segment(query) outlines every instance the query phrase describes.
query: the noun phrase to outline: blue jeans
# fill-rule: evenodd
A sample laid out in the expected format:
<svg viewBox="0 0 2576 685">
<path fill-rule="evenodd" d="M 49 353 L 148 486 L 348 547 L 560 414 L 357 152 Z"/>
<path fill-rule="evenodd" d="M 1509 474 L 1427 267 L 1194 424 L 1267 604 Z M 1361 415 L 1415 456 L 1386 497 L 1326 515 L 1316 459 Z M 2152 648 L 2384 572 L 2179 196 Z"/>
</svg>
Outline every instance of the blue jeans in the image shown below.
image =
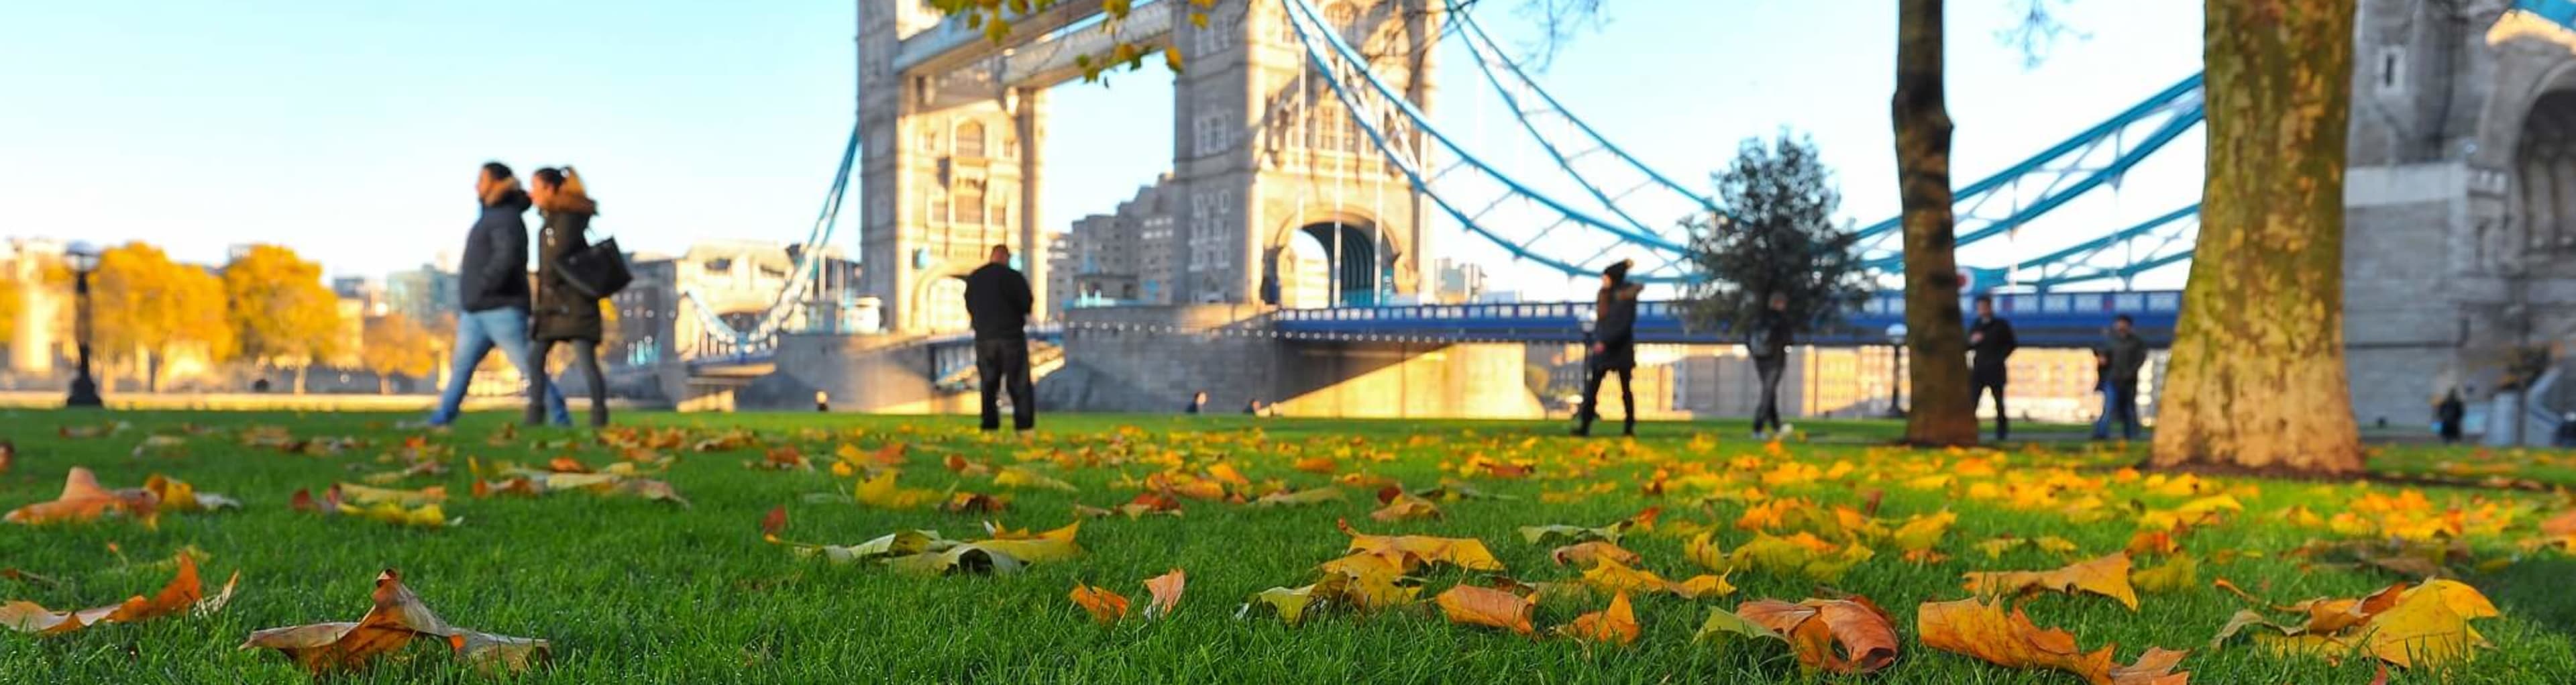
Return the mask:
<svg viewBox="0 0 2576 685">
<path fill-rule="evenodd" d="M 532 359 L 528 312 L 521 308 L 504 308 L 461 313 L 458 318 L 451 374 L 441 396 L 438 406 L 428 420 L 431 425 L 448 425 L 456 419 L 476 368 L 496 345 L 525 378 L 538 379 L 544 373 L 539 360 Z M 567 426 L 570 421 L 565 402 L 553 383 L 545 383 L 546 407 L 554 424 Z"/>
<path fill-rule="evenodd" d="M 2112 423 L 2116 418 L 2121 423 L 2123 439 L 2136 440 L 2140 427 L 2134 385 L 2124 386 L 2120 384 L 2105 382 L 2102 388 L 2104 401 L 2101 415 L 2094 427 L 2093 438 L 2099 440 L 2108 438 Z"/>
</svg>

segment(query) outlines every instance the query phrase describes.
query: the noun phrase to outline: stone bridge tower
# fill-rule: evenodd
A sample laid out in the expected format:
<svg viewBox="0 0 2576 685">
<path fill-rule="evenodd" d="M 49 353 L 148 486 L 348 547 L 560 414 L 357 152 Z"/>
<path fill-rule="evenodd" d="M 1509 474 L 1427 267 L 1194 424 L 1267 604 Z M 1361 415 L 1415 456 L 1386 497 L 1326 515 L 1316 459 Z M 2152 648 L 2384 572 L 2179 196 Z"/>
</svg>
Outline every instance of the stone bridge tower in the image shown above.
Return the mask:
<svg viewBox="0 0 2576 685">
<path fill-rule="evenodd" d="M 2346 205 L 2346 338 L 2356 412 L 2360 421 L 2419 427 L 2429 420 L 2431 400 L 2456 385 L 2471 389 L 2473 401 L 2505 379 L 2520 352 L 2576 339 L 2576 31 L 2539 13 L 2510 11 L 2517 3 L 2576 12 L 2576 4 L 2547 0 L 2362 0 L 2358 24 Z"/>
<path fill-rule="evenodd" d="M 1226 4 L 1205 28 L 1183 25 L 1176 42 L 1188 66 L 1175 80 L 1173 185 L 1180 191 L 1173 205 L 1174 302 L 1282 303 L 1296 274 L 1289 264 L 1298 240 L 1311 240 L 1327 258 L 1329 290 L 1338 302 L 1367 302 L 1379 295 L 1414 294 L 1423 277 L 1428 202 L 1420 201 L 1402 172 L 1386 160 L 1309 59 L 1289 21 L 1290 8 L 1280 0 Z M 1371 58 L 1374 70 L 1416 107 L 1428 113 L 1434 103 L 1433 56 L 1441 25 L 1432 0 L 1319 0 L 1312 3 L 1345 40 Z M 1375 126 L 1419 148 L 1418 132 L 1379 121 Z"/>
</svg>

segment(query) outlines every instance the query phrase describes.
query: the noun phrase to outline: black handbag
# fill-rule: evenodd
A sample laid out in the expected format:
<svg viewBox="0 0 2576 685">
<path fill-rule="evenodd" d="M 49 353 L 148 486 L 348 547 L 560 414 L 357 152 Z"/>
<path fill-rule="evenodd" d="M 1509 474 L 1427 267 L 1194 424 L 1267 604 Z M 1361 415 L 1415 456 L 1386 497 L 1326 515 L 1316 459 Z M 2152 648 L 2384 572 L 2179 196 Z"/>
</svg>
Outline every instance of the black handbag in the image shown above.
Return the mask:
<svg viewBox="0 0 2576 685">
<path fill-rule="evenodd" d="M 555 265 L 564 282 L 575 290 L 594 299 L 605 299 L 627 287 L 632 281 L 630 270 L 614 237 L 610 237 L 565 255 Z"/>
</svg>

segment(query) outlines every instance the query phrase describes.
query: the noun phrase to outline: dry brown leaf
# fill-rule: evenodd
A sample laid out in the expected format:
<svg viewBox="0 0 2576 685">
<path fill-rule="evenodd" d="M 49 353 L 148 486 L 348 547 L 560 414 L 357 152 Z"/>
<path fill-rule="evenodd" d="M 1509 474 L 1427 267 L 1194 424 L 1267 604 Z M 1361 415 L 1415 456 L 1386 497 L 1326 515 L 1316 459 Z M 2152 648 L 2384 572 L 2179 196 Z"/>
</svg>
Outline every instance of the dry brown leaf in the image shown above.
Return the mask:
<svg viewBox="0 0 2576 685">
<path fill-rule="evenodd" d="M 1601 561 L 1607 560 L 1631 566 L 1639 564 L 1643 559 L 1640 555 L 1610 542 L 1596 540 L 1557 548 L 1551 552 L 1551 558 L 1555 563 L 1580 568 L 1588 568 Z"/>
<path fill-rule="evenodd" d="M 30 504 L 8 512 L 0 521 L 32 525 L 95 520 L 111 514 L 140 516 L 149 519 L 156 511 L 157 500 L 148 490 L 128 490 L 110 491 L 101 487 L 90 469 L 75 466 L 68 470 L 62 492 L 55 500 Z"/>
<path fill-rule="evenodd" d="M 1556 632 L 1589 643 L 1632 644 L 1639 636 L 1641 631 L 1626 593 L 1622 592 L 1615 595 L 1609 607 L 1604 611 L 1587 613 L 1577 617 L 1569 624 L 1557 627 Z"/>
<path fill-rule="evenodd" d="M 200 613 L 211 613 L 227 602 L 240 577 L 237 571 L 215 597 L 209 598 L 203 595 L 198 569 L 192 556 L 183 553 L 176 558 L 177 571 L 172 581 L 152 597 L 134 596 L 119 604 L 69 612 L 54 612 L 32 602 L 16 601 L 0 604 L 0 625 L 23 632 L 52 635 L 74 632 L 95 624 L 136 622 L 194 610 Z"/>
<path fill-rule="evenodd" d="M 508 637 L 457 628 L 445 623 L 400 582 L 398 571 L 387 569 L 378 576 L 372 596 L 373 608 L 357 622 L 323 623 L 270 629 L 252 632 L 240 649 L 266 648 L 278 650 L 312 673 L 359 669 L 375 658 L 399 650 L 423 635 L 446 645 L 454 655 L 480 667 L 520 671 L 546 658 L 551 644 L 544 640 Z"/>
<path fill-rule="evenodd" d="M 1921 604 L 1917 619 L 1918 638 L 1928 647 L 1965 655 L 2012 668 L 2045 668 L 2075 673 L 2094 685 L 2185 685 L 2190 673 L 2170 671 L 2187 652 L 2149 648 L 2134 665 L 2115 666 L 2110 645 L 2089 653 L 2078 651 L 2073 634 L 2058 629 L 2040 629 L 2017 607 L 2006 613 L 2000 600 L 1968 599 Z"/>
<path fill-rule="evenodd" d="M 1505 591 L 1461 584 L 1435 596 L 1435 601 L 1450 621 L 1457 624 L 1478 625 L 1506 629 L 1522 635 L 1531 635 L 1536 631 L 1531 621 L 1536 604 L 1526 597 Z"/>
<path fill-rule="evenodd" d="M 1811 599 L 1794 604 L 1777 600 L 1758 600 L 1741 603 L 1733 614 L 1787 638 L 1802 665 L 1834 673 L 1868 673 L 1883 669 L 1895 661 L 1899 646 L 1892 624 L 1885 612 L 1864 598 L 1856 596 L 1848 600 Z"/>
<path fill-rule="evenodd" d="M 759 523 L 759 528 L 765 540 L 774 543 L 781 541 L 779 536 L 787 525 L 787 510 L 783 505 L 774 508 L 764 516 Z"/>
<path fill-rule="evenodd" d="M 1398 496 L 1385 504 L 1385 506 L 1371 513 L 1371 519 L 1383 522 L 1391 522 L 1421 518 L 1440 518 L 1442 513 L 1434 502 L 1408 494 Z"/>
<path fill-rule="evenodd" d="M 1143 581 L 1151 597 L 1145 614 L 1149 618 L 1167 618 L 1179 601 L 1186 586 L 1186 576 L 1181 569 L 1175 568 L 1171 572 Z"/>
<path fill-rule="evenodd" d="M 1124 617 L 1129 608 L 1129 599 L 1104 589 L 1078 583 L 1069 595 L 1071 600 L 1090 614 L 1095 621 L 1102 625 L 1111 625 Z"/>
<path fill-rule="evenodd" d="M 2139 606 L 2134 587 L 2130 583 L 2131 561 L 2126 551 L 2050 571 L 1972 572 L 1965 574 L 1967 589 L 1985 596 L 1999 596 L 2044 590 L 2072 593 L 2080 591 L 2112 597 L 2134 612 Z"/>
</svg>

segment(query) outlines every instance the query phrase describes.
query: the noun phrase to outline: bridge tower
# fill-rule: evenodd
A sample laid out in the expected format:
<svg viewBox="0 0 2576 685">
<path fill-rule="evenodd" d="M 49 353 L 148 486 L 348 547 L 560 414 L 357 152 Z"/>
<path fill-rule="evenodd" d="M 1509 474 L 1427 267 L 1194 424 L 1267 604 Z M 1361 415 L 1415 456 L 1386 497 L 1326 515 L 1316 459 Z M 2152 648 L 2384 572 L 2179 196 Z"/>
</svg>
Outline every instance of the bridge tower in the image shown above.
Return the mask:
<svg viewBox="0 0 2576 685">
<path fill-rule="evenodd" d="M 885 328 L 898 333 L 956 332 L 967 327 L 959 277 L 985 263 L 990 245 L 1009 245 L 1044 303 L 1046 247 L 1034 201 L 1042 178 L 1037 142 L 1043 135 L 1045 81 L 1006 72 L 1009 54 L 993 55 L 968 42 L 959 50 L 937 51 L 947 37 L 942 15 L 918 0 L 860 0 L 858 4 L 858 110 L 861 132 L 861 292 L 879 298 Z"/>
<path fill-rule="evenodd" d="M 1203 28 L 1183 23 L 1176 43 L 1187 67 L 1175 77 L 1173 185 L 1180 191 L 1173 205 L 1173 303 L 1284 304 L 1299 275 L 1291 265 L 1300 240 L 1327 260 L 1326 279 L 1334 302 L 1372 302 L 1381 295 L 1415 294 L 1425 266 L 1426 209 L 1398 168 L 1389 164 L 1308 56 L 1290 22 L 1293 9 L 1283 0 L 1230 3 Z M 1325 0 L 1312 3 L 1345 41 L 1371 58 L 1373 69 L 1426 113 L 1434 105 L 1433 55 L 1441 24 L 1431 0 Z M 1419 133 L 1377 121 L 1376 127 L 1394 137 L 1419 137 Z M 1352 92 L 1366 91 L 1366 84 L 1349 83 Z"/>
<path fill-rule="evenodd" d="M 2420 426 L 2429 416 L 2429 401 L 2455 386 L 2471 389 L 2472 399 L 2504 382 L 2520 352 L 2576 340 L 2576 34 L 2566 23 L 2576 15 L 2576 2 L 2558 0 L 2363 0 L 2358 23 L 2346 206 L 2346 337 L 2356 413 L 2361 420 Z"/>
</svg>

